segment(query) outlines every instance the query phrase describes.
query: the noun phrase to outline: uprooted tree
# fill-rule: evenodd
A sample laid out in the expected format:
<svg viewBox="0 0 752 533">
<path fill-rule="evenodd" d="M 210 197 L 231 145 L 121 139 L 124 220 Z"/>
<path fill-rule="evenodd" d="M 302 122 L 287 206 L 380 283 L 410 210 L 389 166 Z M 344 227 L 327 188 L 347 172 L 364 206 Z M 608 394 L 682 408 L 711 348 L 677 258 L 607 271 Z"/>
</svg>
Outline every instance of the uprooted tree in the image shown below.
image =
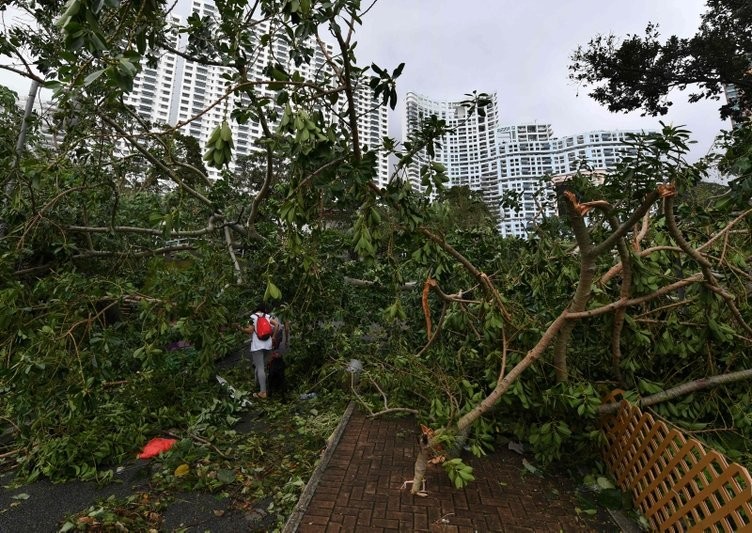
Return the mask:
<svg viewBox="0 0 752 533">
<path fill-rule="evenodd" d="M 634 141 L 635 153 L 597 185 L 583 172 L 568 182 L 545 186 L 560 206 L 526 241 L 500 238 L 481 212 L 475 224 L 452 223 L 463 203 L 461 190 L 432 203 L 428 193 L 444 188 L 445 170 L 430 158 L 447 125 L 434 117 L 402 144 L 387 138 L 380 147 L 362 145 L 354 91 L 368 83 L 384 105 L 394 105 L 401 66 L 361 68 L 355 60 L 355 30 L 364 11 L 358 0 L 218 2 L 216 14 L 190 18 L 186 26 L 176 27 L 160 1 L 92 3 L 78 0 L 52 6 L 19 0 L 12 3 L 36 21 L 3 34 L 0 50 L 18 63 L 5 67 L 55 91 L 55 112 L 48 131 L 59 143 L 42 142 L 35 113 L 21 114 L 3 98 L 2 122 L 15 126 L 2 147 L 4 182 L 0 317 L 4 399 L 2 418 L 17 435 L 31 474 L 61 475 L 62 435 L 84 426 L 103 401 L 118 415 L 119 435 L 101 436 L 107 425 L 80 433 L 98 444 L 95 467 L 121 455 L 161 418 L 175 419 L 174 406 L 156 393 L 157 383 L 180 392 L 175 365 L 161 348 L 172 334 L 188 338 L 198 350 L 190 371 L 205 378 L 234 339 L 221 331 L 249 300 L 282 300 L 299 333 L 300 367 L 317 369 L 323 381 L 332 367 L 353 356 L 363 360 L 366 368 L 355 394 L 372 413 L 411 410 L 435 430 L 421 454 L 439 446 L 483 453 L 500 433 L 526 440 L 543 461 L 597 445 L 599 434 L 594 424 L 602 395 L 618 386 L 633 396 L 654 393 L 709 376 L 738 375 L 750 366 L 750 209 L 745 187 L 706 192 L 699 183 L 706 166 L 686 164 L 688 132 L 672 127 Z M 175 126 L 150 123 L 122 101 L 140 70 L 168 50 L 199 65 L 223 67 L 226 96 L 196 112 L 195 118 L 232 98 L 235 110 L 216 126 L 204 154 Z M 749 389 L 728 384 L 708 402 L 684 395 L 661 411 L 690 431 L 724 427 L 733 438 L 718 441 L 727 451 L 740 450 L 734 437 L 750 435 Z M 270 62 L 263 79 L 249 79 L 248 63 L 278 38 L 287 41 L 291 62 L 305 65 L 320 45 L 329 65 L 317 81 L 306 80 L 280 62 Z M 233 125 L 256 122 L 262 132 L 255 157 L 233 170 Z M 724 164 L 738 174 L 737 183 L 749 183 L 751 148 L 748 130 L 740 129 Z M 382 188 L 374 183 L 377 149 L 397 158 L 393 178 Z M 125 393 L 144 390 L 151 403 L 124 415 Z M 405 168 L 420 159 L 423 195 L 405 178 Z M 472 477 L 461 460 L 445 464 L 458 486 Z M 138 325 L 107 328 L 126 307 Z M 482 112 L 485 96 L 474 94 L 466 103 L 470 112 Z M 390 333 L 366 342 L 363 330 L 380 325 Z M 175 49 L 175 33 L 187 36 L 186 49 Z M 210 178 L 203 163 L 219 169 L 219 179 Z"/>
</svg>

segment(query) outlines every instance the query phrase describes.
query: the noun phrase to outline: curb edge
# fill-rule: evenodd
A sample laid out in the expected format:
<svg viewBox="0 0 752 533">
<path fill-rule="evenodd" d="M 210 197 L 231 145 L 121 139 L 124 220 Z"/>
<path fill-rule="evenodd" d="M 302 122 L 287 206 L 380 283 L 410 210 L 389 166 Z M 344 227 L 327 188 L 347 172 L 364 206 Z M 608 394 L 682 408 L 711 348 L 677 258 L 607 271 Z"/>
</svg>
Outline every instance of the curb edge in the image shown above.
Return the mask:
<svg viewBox="0 0 752 533">
<path fill-rule="evenodd" d="M 325 451 L 302 492 L 300 497 L 296 505 L 282 530 L 282 533 L 294 533 L 298 528 L 306 511 L 324 471 L 331 459 L 338 445 L 345 428 L 351 416 L 355 406 L 354 402 L 350 401 L 337 427 L 328 439 L 328 444 Z"/>
</svg>

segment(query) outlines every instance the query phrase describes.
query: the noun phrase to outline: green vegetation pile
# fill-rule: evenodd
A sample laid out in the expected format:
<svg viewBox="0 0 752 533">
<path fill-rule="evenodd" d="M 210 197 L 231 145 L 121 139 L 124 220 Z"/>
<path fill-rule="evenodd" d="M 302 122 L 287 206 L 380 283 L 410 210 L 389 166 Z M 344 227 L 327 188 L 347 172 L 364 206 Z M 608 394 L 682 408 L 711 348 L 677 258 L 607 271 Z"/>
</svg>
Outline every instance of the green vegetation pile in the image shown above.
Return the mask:
<svg viewBox="0 0 752 533">
<path fill-rule="evenodd" d="M 0 161 L 4 169 L 0 240 L 0 459 L 27 479 L 107 479 L 113 469 L 151 437 L 168 431 L 187 439 L 181 465 L 165 463 L 166 480 L 186 463 L 191 484 L 242 487 L 254 475 L 230 477 L 218 454 L 236 415 L 215 378 L 218 362 L 243 341 L 236 329 L 258 302 L 265 301 L 292 329 L 287 378 L 296 391 L 343 392 L 372 414 L 413 413 L 434 432 L 428 446 L 454 455 L 444 466 L 457 487 L 473 479 L 460 452 L 481 453 L 510 440 L 523 442 L 540 463 L 595 464 L 602 437 L 597 424 L 603 396 L 618 388 L 632 401 L 646 401 L 665 391 L 651 411 L 745 464 L 752 464 L 749 374 L 752 363 L 751 255 L 752 135 L 744 122 L 724 140 L 722 155 L 688 164 L 689 132 L 674 125 L 632 140 L 634 152 L 596 184 L 584 163 L 570 181 L 554 183 L 545 175 L 532 199 L 506 193 L 500 207 L 501 215 L 529 200 L 551 207 L 525 239 L 501 238 L 495 230 L 497 214 L 475 190 L 446 187 L 447 171 L 434 157 L 449 126 L 437 117 L 426 117 L 420 128 L 402 143 L 386 137 L 380 146 L 361 146 L 354 93 L 366 83 L 384 106 L 396 107 L 396 83 L 404 68 L 358 67 L 351 28 L 363 22 L 358 0 L 218 2 L 215 17 L 192 16 L 183 29 L 190 61 L 226 67 L 227 95 L 215 105 L 234 103 L 207 146 L 164 125 L 150 124 L 122 101 L 140 70 L 170 49 L 170 23 L 160 2 L 69 2 L 44 9 L 31 0 L 14 0 L 38 25 L 6 31 L 0 40 L 0 54 L 31 51 L 36 59 L 28 78 L 55 91 L 56 110 L 45 130 L 36 113 L 18 110 L 12 92 L 0 87 Z M 314 83 L 272 61 L 261 80 L 249 79 L 245 64 L 277 37 L 288 41 L 292 62 L 309 63 L 316 35 L 325 30 L 336 44 L 328 72 Z M 723 19 L 739 2 L 712 2 L 700 33 L 722 27 L 713 39 L 737 37 L 735 54 L 749 58 L 748 10 Z M 236 159 L 230 123 L 259 122 L 263 134 L 253 155 Z M 724 65 L 712 85 L 749 83 L 749 69 L 734 62 Z M 397 161 L 391 181 L 381 188 L 374 183 L 378 149 Z M 472 92 L 464 103 L 469 115 L 484 115 L 489 96 Z M 733 178 L 729 187 L 701 183 L 715 164 Z M 596 56 L 580 57 L 575 69 L 619 51 L 614 40 Z M 592 75 L 576 78 L 585 83 L 607 82 L 610 71 L 593 65 Z M 405 178 L 410 165 L 419 167 L 419 184 Z M 261 18 L 270 23 L 261 35 L 249 21 Z M 713 50 L 690 48 L 714 65 Z M 201 470 L 203 453 L 213 454 L 212 468 Z M 362 364 L 363 372 L 347 372 L 353 358 Z M 190 349 L 168 349 L 182 340 Z M 695 82 L 681 77 L 667 86 Z"/>
</svg>

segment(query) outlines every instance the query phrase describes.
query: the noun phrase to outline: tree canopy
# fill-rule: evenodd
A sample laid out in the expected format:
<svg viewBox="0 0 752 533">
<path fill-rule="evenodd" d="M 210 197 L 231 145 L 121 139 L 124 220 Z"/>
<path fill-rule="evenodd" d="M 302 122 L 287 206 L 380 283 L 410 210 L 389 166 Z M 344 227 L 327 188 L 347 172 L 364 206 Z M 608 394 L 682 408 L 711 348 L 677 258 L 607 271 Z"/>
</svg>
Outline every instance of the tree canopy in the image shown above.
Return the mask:
<svg viewBox="0 0 752 533">
<path fill-rule="evenodd" d="M 628 35 L 622 38 L 614 35 L 599 35 L 573 53 L 570 68 L 570 79 L 591 88 L 590 96 L 613 112 L 641 110 L 648 115 L 665 115 L 672 104 L 670 93 L 673 89 L 690 90 L 689 101 L 694 102 L 708 98 L 721 99 L 727 86 L 733 85 L 738 92 L 738 101 L 724 102 L 720 109 L 721 118 L 732 117 L 739 121 L 747 118 L 746 110 L 752 109 L 752 70 L 749 65 L 752 54 L 752 7 L 744 0 L 709 0 L 698 32 L 692 37 L 671 36 L 662 41 L 658 26 L 651 23 L 647 25 L 644 35 Z"/>
<path fill-rule="evenodd" d="M 37 25 L 7 30 L 0 40 L 0 53 L 32 61 L 12 68 L 55 92 L 54 146 L 47 142 L 33 113 L 25 116 L 0 91 L 3 180 L 0 305 L 1 421 L 13 435 L 22 471 L 30 477 L 97 477 L 162 427 L 189 427 L 207 448 L 218 446 L 227 423 L 220 404 L 209 410 L 200 404 L 218 393 L 212 378 L 218 360 L 243 341 L 234 328 L 260 300 L 294 325 L 295 343 L 289 360 L 295 380 L 330 394 L 347 394 L 373 415 L 408 411 L 437 431 L 429 445 L 482 454 L 510 437 L 527 443 L 540 462 L 593 460 L 601 437 L 597 422 L 602 396 L 619 387 L 631 400 L 706 378 L 749 369 L 752 343 L 750 193 L 741 187 L 712 192 L 698 188 L 708 162 L 686 162 L 690 133 L 674 125 L 633 141 L 636 150 L 597 185 L 581 174 L 554 189 L 559 210 L 527 240 L 500 238 L 474 193 L 465 189 L 445 189 L 446 170 L 429 156 L 448 126 L 434 116 L 402 143 L 386 137 L 380 146 L 364 146 L 354 91 L 366 83 L 383 107 L 396 105 L 396 84 L 404 66 L 359 66 L 354 38 L 369 9 L 357 0 L 322 2 L 300 0 L 218 1 L 214 15 L 193 16 L 176 28 L 167 3 L 70 0 L 64 5 L 17 0 L 11 3 L 33 17 Z M 623 50 L 613 38 L 598 38 L 572 67 L 588 82 L 610 81 L 595 97 L 620 109 L 644 106 L 647 112 L 663 112 L 667 88 L 701 82 L 710 97 L 729 81 L 746 90 L 749 81 L 736 49 L 749 51 L 744 2 L 712 2 L 696 39 L 659 45 L 652 26 L 647 41 L 631 37 Z M 235 110 L 217 123 L 204 147 L 177 127 L 147 121 L 124 101 L 140 70 L 166 52 L 179 53 L 199 65 L 222 66 L 226 92 L 195 115 L 233 98 Z M 700 431 L 731 456 L 749 461 L 749 387 L 734 380 L 711 392 L 686 395 L 652 408 L 686 431 Z M 253 79 L 248 66 L 278 39 L 286 41 L 292 63 L 306 65 L 318 45 L 326 54 L 325 75 L 311 80 L 273 60 Z M 752 156 L 749 129 L 739 129 L 723 163 L 749 185 Z M 252 121 L 260 127 L 257 154 L 236 167 L 233 127 Z M 429 158 L 421 172 L 423 194 L 407 181 L 404 170 L 424 149 Z M 391 178 L 383 187 L 375 183 L 377 151 L 396 159 Z M 460 459 L 444 467 L 459 487 L 473 477 Z M 364 363 L 359 388 L 344 370 L 352 357 Z M 719 32 L 718 50 L 734 50 L 733 56 L 709 54 L 711 32 Z M 190 353 L 166 349 L 178 339 L 191 344 Z M 482 93 L 467 101 L 470 112 L 482 106 Z M 185 51 L 174 47 L 176 33 L 188 39 Z M 657 69 L 643 77 L 642 62 Z M 16 150 L 22 130 L 30 133 Z"/>
</svg>

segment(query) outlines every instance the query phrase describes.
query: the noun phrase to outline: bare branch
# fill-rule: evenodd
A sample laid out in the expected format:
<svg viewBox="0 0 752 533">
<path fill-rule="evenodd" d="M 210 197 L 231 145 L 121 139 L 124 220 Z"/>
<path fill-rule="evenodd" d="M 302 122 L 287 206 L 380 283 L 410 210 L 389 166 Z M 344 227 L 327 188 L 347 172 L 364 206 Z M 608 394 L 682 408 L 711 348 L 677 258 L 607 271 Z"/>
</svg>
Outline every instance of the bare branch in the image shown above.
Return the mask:
<svg viewBox="0 0 752 533">
<path fill-rule="evenodd" d="M 417 358 L 421 357 L 435 342 L 439 337 L 443 326 L 444 320 L 448 306 L 445 301 L 440 316 L 433 334 L 428 341 L 424 347 L 414 356 Z"/>
<path fill-rule="evenodd" d="M 679 253 L 682 252 L 681 248 L 674 246 L 656 246 L 637 252 L 638 257 L 645 257 L 657 251 L 671 251 Z M 599 284 L 604 285 L 621 272 L 622 267 L 622 263 L 619 262 L 608 270 L 598 281 Z"/>
<path fill-rule="evenodd" d="M 593 255 L 597 256 L 606 251 L 610 250 L 617 240 L 625 235 L 642 219 L 659 197 L 658 191 L 650 191 L 646 196 L 642 203 L 621 226 L 620 226 L 608 237 L 603 241 L 594 247 L 592 251 Z"/>
<path fill-rule="evenodd" d="M 745 380 L 752 379 L 752 369 L 747 369 L 739 371 L 708 377 L 685 383 L 669 389 L 641 399 L 636 403 L 640 407 L 646 407 L 677 398 L 681 396 L 709 388 L 721 385 Z M 614 413 L 618 409 L 620 402 L 601 405 L 598 409 L 598 415 L 606 415 Z"/>
<path fill-rule="evenodd" d="M 153 164 L 161 169 L 169 175 L 172 180 L 195 198 L 209 206 L 214 205 L 209 199 L 183 182 L 183 180 L 170 168 L 152 154 L 145 148 L 131 135 L 124 130 L 117 122 L 106 116 L 101 118 L 117 131 L 137 150 L 148 160 Z"/>
<path fill-rule="evenodd" d="M 63 227 L 69 231 L 88 233 L 131 233 L 158 236 L 165 236 L 165 231 L 155 228 L 147 228 L 131 226 L 78 226 L 70 225 Z M 196 237 L 208 234 L 217 229 L 229 225 L 227 224 L 222 224 L 218 226 L 210 225 L 200 229 L 192 230 L 173 230 L 168 233 L 171 238 L 192 237 Z"/>
<path fill-rule="evenodd" d="M 345 276 L 344 281 L 350 285 L 358 287 L 381 287 L 376 281 L 366 280 Z M 407 282 L 397 287 L 400 290 L 409 290 L 417 287 L 417 282 Z"/>
<path fill-rule="evenodd" d="M 17 249 L 22 249 L 26 236 L 38 223 L 43 217 L 43 213 L 48 209 L 55 205 L 61 198 L 70 193 L 85 189 L 85 187 L 77 186 L 62 191 L 47 202 L 39 211 L 35 213 L 34 217 L 27 223 L 23 233 L 17 245 Z"/>
<path fill-rule="evenodd" d="M 752 335 L 752 328 L 744 319 L 734 301 L 734 297 L 721 287 L 711 269 L 711 265 L 710 261 L 697 251 L 691 247 L 681 234 L 676 223 L 673 210 L 673 195 L 665 196 L 664 203 L 664 213 L 666 220 L 666 224 L 669 232 L 680 248 L 692 258 L 699 265 L 707 284 L 709 288 L 721 296 L 739 325 L 746 331 L 748 335 Z"/>
<path fill-rule="evenodd" d="M 274 160 L 272 148 L 270 144 L 266 144 L 265 150 L 266 154 L 266 174 L 261 188 L 253 200 L 250 213 L 246 223 L 249 228 L 253 228 L 258 214 L 261 203 L 268 195 L 274 175 Z M 252 103 L 256 108 L 257 112 L 264 135 L 270 140 L 273 136 L 269 127 L 268 122 L 262 108 L 254 94 L 249 95 Z M 257 234 L 254 228 L 252 233 Z"/>
<path fill-rule="evenodd" d="M 228 251 L 232 260 L 236 276 L 236 283 L 238 286 L 242 285 L 243 281 L 241 269 L 234 251 L 232 239 L 229 227 L 225 225 L 224 230 L 225 240 L 226 240 Z"/>
<path fill-rule="evenodd" d="M 728 232 L 738 223 L 743 220 L 751 214 L 752 214 L 752 208 L 744 212 L 729 223 L 715 235 L 697 249 L 698 252 L 708 247 L 716 240 Z"/>
<path fill-rule="evenodd" d="M 699 273 L 661 288 L 647 295 L 629 299 L 621 299 L 611 303 L 594 309 L 577 312 L 566 312 L 567 317 L 571 319 L 587 318 L 609 313 L 620 307 L 625 307 L 637 305 L 647 302 L 670 293 L 680 288 L 703 281 L 703 275 Z"/>
<path fill-rule="evenodd" d="M 633 243 L 633 247 L 634 251 L 639 252 L 641 243 L 647 234 L 649 227 L 650 215 L 649 211 L 644 214 L 641 224 L 640 228 L 634 236 Z"/>
</svg>

